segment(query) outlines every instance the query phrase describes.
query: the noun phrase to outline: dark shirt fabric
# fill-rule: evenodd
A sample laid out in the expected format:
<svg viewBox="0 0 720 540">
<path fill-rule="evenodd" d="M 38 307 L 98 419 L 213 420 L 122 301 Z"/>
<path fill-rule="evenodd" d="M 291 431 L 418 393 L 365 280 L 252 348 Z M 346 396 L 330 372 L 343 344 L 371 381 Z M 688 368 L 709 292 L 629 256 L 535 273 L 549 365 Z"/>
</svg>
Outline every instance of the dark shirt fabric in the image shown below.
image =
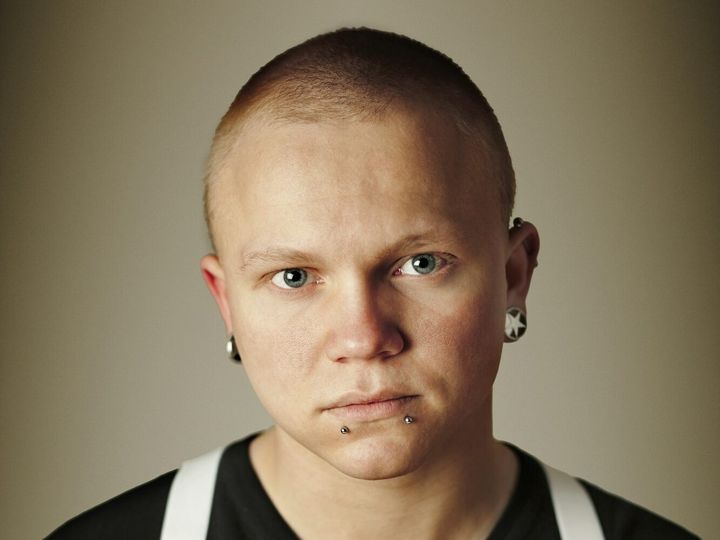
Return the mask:
<svg viewBox="0 0 720 540">
<path fill-rule="evenodd" d="M 228 446 L 221 459 L 214 494 L 207 538 L 211 540 L 281 540 L 298 538 L 276 510 L 260 482 L 250 462 L 248 450 L 252 436 Z M 48 536 L 50 540 L 130 539 L 137 540 L 157 540 L 160 535 L 167 497 L 176 470 L 122 494 L 70 520 Z M 548 485 L 540 463 L 534 457 L 510 445 L 517 457 L 519 464 L 518 480 L 508 505 L 487 540 L 560 540 Z M 607 540 L 645 539 L 684 540 L 698 537 L 657 515 L 588 483 L 581 481 L 593 501 Z"/>
</svg>

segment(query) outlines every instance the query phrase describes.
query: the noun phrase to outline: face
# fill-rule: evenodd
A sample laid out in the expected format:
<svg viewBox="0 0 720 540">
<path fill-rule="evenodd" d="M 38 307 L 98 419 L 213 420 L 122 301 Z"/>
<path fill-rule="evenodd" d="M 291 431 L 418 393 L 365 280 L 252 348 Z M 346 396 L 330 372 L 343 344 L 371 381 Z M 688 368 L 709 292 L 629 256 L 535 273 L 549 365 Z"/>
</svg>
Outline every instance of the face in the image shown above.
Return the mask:
<svg viewBox="0 0 720 540">
<path fill-rule="evenodd" d="M 220 256 L 203 259 L 204 274 L 224 316 L 228 332 L 234 333 L 249 379 L 284 440 L 346 474 L 360 478 L 387 478 L 405 474 L 477 442 L 472 438 L 490 438 L 491 392 L 502 348 L 505 310 L 508 305 L 507 263 L 511 256 L 507 231 L 500 221 L 495 192 L 472 157 L 472 145 L 450 124 L 407 113 L 393 113 L 378 120 L 254 126 L 245 130 L 226 177 L 215 186 L 219 206 L 215 228 Z M 416 420 L 409 425 L 403 421 L 407 414 Z"/>
</svg>

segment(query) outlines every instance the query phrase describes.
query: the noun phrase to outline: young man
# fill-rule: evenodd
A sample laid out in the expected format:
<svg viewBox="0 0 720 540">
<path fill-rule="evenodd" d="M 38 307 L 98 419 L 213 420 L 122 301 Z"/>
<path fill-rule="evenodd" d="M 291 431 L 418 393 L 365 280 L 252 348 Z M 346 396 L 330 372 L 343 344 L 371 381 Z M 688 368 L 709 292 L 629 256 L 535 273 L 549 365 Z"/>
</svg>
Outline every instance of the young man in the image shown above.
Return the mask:
<svg viewBox="0 0 720 540">
<path fill-rule="evenodd" d="M 492 389 L 504 342 L 519 338 L 526 328 L 525 301 L 537 259 L 539 240 L 535 226 L 517 219 L 509 228 L 515 185 L 509 154 L 494 113 L 472 81 L 447 57 L 409 38 L 361 28 L 319 36 L 283 53 L 255 74 L 238 95 L 216 132 L 206 179 L 206 215 L 215 253 L 202 259 L 203 274 L 227 327 L 230 355 L 242 363 L 255 390 L 276 424 L 270 429 L 141 486 L 69 522 L 50 538 L 455 538 L 693 538 L 689 533 L 661 518 L 591 486 L 545 468 L 524 452 L 494 440 L 492 428 Z"/>
</svg>

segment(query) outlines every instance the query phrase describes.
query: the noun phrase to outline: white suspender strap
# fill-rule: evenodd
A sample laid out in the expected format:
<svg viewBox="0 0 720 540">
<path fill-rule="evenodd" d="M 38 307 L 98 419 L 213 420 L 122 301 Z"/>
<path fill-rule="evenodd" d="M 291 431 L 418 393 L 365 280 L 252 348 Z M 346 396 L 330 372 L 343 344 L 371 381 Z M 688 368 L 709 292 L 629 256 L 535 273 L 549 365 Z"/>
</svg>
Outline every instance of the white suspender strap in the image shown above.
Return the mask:
<svg viewBox="0 0 720 540">
<path fill-rule="evenodd" d="M 183 463 L 173 479 L 166 505 L 160 540 L 204 540 L 207 534 L 219 462 L 224 448 L 220 448 L 201 456 Z"/>
<path fill-rule="evenodd" d="M 197 458 L 184 462 L 176 474 L 170 489 L 165 511 L 160 540 L 201 540 L 206 539 L 219 464 L 224 448 L 219 448 Z M 556 518 L 562 540 L 604 540 L 602 529 L 590 497 L 578 481 L 565 473 L 543 464 L 544 469 L 549 485 Z"/>
<path fill-rule="evenodd" d="M 592 501 L 583 486 L 574 478 L 565 473 L 543 464 L 550 490 L 561 539 L 566 540 L 604 540 L 604 535 Z"/>
</svg>

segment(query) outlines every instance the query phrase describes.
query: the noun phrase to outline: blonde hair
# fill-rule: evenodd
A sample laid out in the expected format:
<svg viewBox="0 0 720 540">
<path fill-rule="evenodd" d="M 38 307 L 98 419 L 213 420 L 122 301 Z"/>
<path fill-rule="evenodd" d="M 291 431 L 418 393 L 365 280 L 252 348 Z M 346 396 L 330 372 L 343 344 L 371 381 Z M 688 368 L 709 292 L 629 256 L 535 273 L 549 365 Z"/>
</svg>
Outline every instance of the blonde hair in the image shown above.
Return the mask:
<svg viewBox="0 0 720 540">
<path fill-rule="evenodd" d="M 478 141 L 485 167 L 495 181 L 502 220 L 508 224 L 513 207 L 515 192 L 515 178 L 510 156 L 500 125 L 492 109 L 479 89 L 461 68 L 447 56 L 415 40 L 398 34 L 365 28 L 346 28 L 314 37 L 280 54 L 256 72 L 240 90 L 216 129 L 211 148 L 204 181 L 204 200 L 205 216 L 211 241 L 215 247 L 212 226 L 215 204 L 212 187 L 231 155 L 240 129 L 246 120 L 260 114 L 272 121 L 309 122 L 375 118 L 394 108 L 407 106 L 450 116 L 461 131 Z"/>
</svg>

